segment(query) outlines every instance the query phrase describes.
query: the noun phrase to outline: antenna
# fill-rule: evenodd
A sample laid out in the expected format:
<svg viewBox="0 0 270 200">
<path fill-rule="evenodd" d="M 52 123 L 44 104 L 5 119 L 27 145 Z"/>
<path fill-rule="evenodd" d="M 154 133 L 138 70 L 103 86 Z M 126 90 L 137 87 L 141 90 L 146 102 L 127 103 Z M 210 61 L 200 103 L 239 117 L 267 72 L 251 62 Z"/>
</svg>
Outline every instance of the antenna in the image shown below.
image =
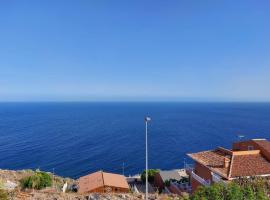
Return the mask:
<svg viewBox="0 0 270 200">
<path fill-rule="evenodd" d="M 125 163 L 123 161 L 122 168 L 122 173 L 124 177 L 125 175 Z"/>
</svg>

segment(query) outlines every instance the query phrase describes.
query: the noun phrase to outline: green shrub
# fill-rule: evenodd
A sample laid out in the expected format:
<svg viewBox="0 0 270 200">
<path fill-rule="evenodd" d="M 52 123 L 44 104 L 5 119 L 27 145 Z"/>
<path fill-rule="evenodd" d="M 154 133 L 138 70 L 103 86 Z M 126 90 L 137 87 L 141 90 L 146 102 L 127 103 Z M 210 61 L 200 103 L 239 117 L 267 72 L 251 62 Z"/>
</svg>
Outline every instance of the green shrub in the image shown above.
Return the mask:
<svg viewBox="0 0 270 200">
<path fill-rule="evenodd" d="M 229 185 L 228 183 L 226 194 L 227 192 L 227 199 L 230 200 L 239 200 L 243 199 L 243 192 L 241 188 L 238 184 L 234 183 L 230 183 Z"/>
<path fill-rule="evenodd" d="M 154 169 L 149 169 L 148 172 L 148 182 L 153 183 L 154 182 L 154 178 L 155 176 L 159 171 L 160 170 Z M 141 179 L 144 183 L 146 180 L 146 171 L 145 169 L 141 175 Z"/>
<path fill-rule="evenodd" d="M 20 180 L 20 184 L 23 189 L 27 188 L 31 189 L 35 189 L 39 190 L 43 188 L 52 186 L 52 179 L 50 175 L 44 172 L 36 171 L 33 175 L 26 177 Z"/>
<path fill-rule="evenodd" d="M 8 195 L 6 191 L 2 189 L 0 189 L 0 200 L 8 200 Z"/>
<path fill-rule="evenodd" d="M 3 181 L 0 179 L 0 189 L 3 189 L 4 187 Z"/>
<path fill-rule="evenodd" d="M 244 186 L 243 191 L 244 199 L 247 200 L 252 200 L 256 199 L 255 196 L 255 194 L 253 190 L 252 186 L 248 185 L 246 186 Z"/>
<path fill-rule="evenodd" d="M 199 186 L 196 190 L 192 197 L 192 200 L 206 200 L 209 198 L 207 198 L 208 196 L 207 191 L 207 187 Z"/>
<path fill-rule="evenodd" d="M 246 179 L 245 180 L 241 179 L 242 180 L 237 180 L 236 182 L 232 182 L 227 184 L 217 183 L 212 185 L 208 187 L 204 187 L 200 186 L 191 197 L 191 200 L 270 200 L 267 196 L 267 191 L 269 191 L 268 184 L 267 186 L 268 181 L 267 180 L 259 179 L 250 180 Z"/>
<path fill-rule="evenodd" d="M 169 187 L 171 183 L 171 181 L 169 180 L 165 180 L 164 185 L 167 187 Z"/>
<path fill-rule="evenodd" d="M 266 194 L 266 193 L 263 188 L 259 187 L 257 187 L 256 190 L 256 200 L 268 200 L 269 199 Z"/>
<path fill-rule="evenodd" d="M 225 200 L 223 199 L 230 200 L 242 200 L 243 198 L 243 194 L 242 190 L 240 186 L 234 183 L 228 184 L 227 186 L 221 183 L 218 183 L 214 184 L 209 187 L 199 187 L 193 195 L 192 198 L 192 200 L 203 200 L 201 199 L 208 200 Z"/>
</svg>

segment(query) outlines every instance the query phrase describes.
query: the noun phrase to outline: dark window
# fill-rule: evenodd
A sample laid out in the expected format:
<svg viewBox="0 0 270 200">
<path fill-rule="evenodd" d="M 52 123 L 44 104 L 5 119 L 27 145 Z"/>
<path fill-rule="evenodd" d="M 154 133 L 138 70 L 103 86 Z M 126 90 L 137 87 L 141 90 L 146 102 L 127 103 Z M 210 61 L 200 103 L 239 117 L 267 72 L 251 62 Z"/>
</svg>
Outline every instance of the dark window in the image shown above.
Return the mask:
<svg viewBox="0 0 270 200">
<path fill-rule="evenodd" d="M 254 148 L 253 146 L 248 146 L 248 150 L 250 151 L 255 149 Z"/>
</svg>

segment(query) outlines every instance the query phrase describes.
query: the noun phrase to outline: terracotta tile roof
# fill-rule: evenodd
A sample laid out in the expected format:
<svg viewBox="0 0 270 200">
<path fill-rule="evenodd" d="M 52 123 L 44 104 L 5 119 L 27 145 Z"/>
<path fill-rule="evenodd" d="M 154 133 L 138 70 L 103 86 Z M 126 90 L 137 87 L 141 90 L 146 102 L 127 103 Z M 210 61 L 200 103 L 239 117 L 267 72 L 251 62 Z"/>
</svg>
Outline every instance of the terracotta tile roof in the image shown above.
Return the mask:
<svg viewBox="0 0 270 200">
<path fill-rule="evenodd" d="M 101 187 L 105 184 L 103 182 L 102 172 L 100 171 L 79 178 L 79 193 L 85 193 Z"/>
<path fill-rule="evenodd" d="M 109 173 L 108 173 L 103 172 L 103 178 L 105 187 L 106 186 L 111 186 L 121 188 L 127 188 L 128 190 L 129 186 L 124 176 L 122 175 L 115 174 Z"/>
<path fill-rule="evenodd" d="M 116 174 L 101 172 L 103 171 L 100 171 L 93 173 L 79 178 L 78 183 L 79 181 L 79 193 L 85 193 L 90 192 L 94 190 L 105 186 L 109 186 L 119 188 L 123 188 L 128 189 L 129 187 L 127 182 L 124 176 Z"/>
<path fill-rule="evenodd" d="M 231 151 L 223 148 L 219 148 L 211 151 L 206 151 L 190 154 L 188 154 L 192 159 L 203 165 L 207 167 L 212 171 L 218 174 L 227 179 L 244 176 L 266 175 L 270 174 L 270 163 L 262 152 L 261 150 L 245 151 Z M 261 147 L 270 152 L 270 143 L 266 140 L 259 140 L 255 142 Z M 229 164 L 226 168 L 224 164 L 225 158 Z"/>
<path fill-rule="evenodd" d="M 233 157 L 231 173 L 231 177 L 250 176 L 259 175 L 263 175 L 270 174 L 270 163 L 259 153 L 260 154 L 248 155 L 234 155 Z"/>
<path fill-rule="evenodd" d="M 229 174 L 230 167 L 224 167 L 224 160 L 225 158 L 228 159 L 229 163 L 231 160 L 231 156 L 224 153 L 225 152 L 219 149 L 215 149 L 217 150 L 206 151 L 198 152 L 199 153 L 188 154 L 192 159 L 209 168 L 217 173 L 223 177 L 227 178 Z"/>
</svg>

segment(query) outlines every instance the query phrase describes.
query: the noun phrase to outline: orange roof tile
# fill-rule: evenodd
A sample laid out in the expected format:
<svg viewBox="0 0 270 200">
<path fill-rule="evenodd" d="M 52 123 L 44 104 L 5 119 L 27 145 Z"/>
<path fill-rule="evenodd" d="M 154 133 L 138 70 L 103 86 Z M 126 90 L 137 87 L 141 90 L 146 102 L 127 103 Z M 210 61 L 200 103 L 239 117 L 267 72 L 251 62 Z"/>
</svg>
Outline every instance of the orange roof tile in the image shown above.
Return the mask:
<svg viewBox="0 0 270 200">
<path fill-rule="evenodd" d="M 111 186 L 121 188 L 129 188 L 129 186 L 124 176 L 122 175 L 115 174 L 109 173 L 107 173 L 103 172 L 103 178 L 105 187 L 106 186 Z"/>
<path fill-rule="evenodd" d="M 93 190 L 104 186 L 102 174 L 102 172 L 100 171 L 93 173 L 79 178 L 79 193 L 85 193 Z"/>
<path fill-rule="evenodd" d="M 255 154 L 251 155 L 237 155 L 233 156 L 233 163 L 231 171 L 231 177 L 253 176 L 258 175 L 265 175 L 270 174 L 270 163 L 260 154 Z"/>
<path fill-rule="evenodd" d="M 217 148 L 219 149 L 209 151 L 205 151 L 196 153 L 188 154 L 192 159 L 203 165 L 207 167 L 212 171 L 218 174 L 227 179 L 238 177 L 247 176 L 266 175 L 270 175 L 270 163 L 265 156 L 261 150 L 245 151 L 233 151 L 222 148 Z M 265 150 L 270 152 L 270 143 L 266 140 L 254 140 L 261 148 Z M 229 163 L 228 167 L 225 167 L 224 162 L 225 157 Z"/>
<path fill-rule="evenodd" d="M 226 155 L 224 152 L 219 149 L 215 149 L 217 150 L 205 151 L 196 153 L 188 154 L 192 159 L 209 168 L 217 173 L 223 177 L 227 178 L 229 174 L 229 167 L 226 168 L 222 165 L 224 165 L 224 158 L 228 159 L 230 163 L 231 159 L 231 157 L 230 155 Z"/>
<path fill-rule="evenodd" d="M 94 173 L 93 173 L 79 178 L 78 183 L 79 181 L 79 193 L 85 193 L 90 192 L 101 187 L 108 186 L 127 189 L 129 188 L 128 184 L 124 176 L 116 174 L 101 172 L 103 171 L 99 171 Z"/>
</svg>

